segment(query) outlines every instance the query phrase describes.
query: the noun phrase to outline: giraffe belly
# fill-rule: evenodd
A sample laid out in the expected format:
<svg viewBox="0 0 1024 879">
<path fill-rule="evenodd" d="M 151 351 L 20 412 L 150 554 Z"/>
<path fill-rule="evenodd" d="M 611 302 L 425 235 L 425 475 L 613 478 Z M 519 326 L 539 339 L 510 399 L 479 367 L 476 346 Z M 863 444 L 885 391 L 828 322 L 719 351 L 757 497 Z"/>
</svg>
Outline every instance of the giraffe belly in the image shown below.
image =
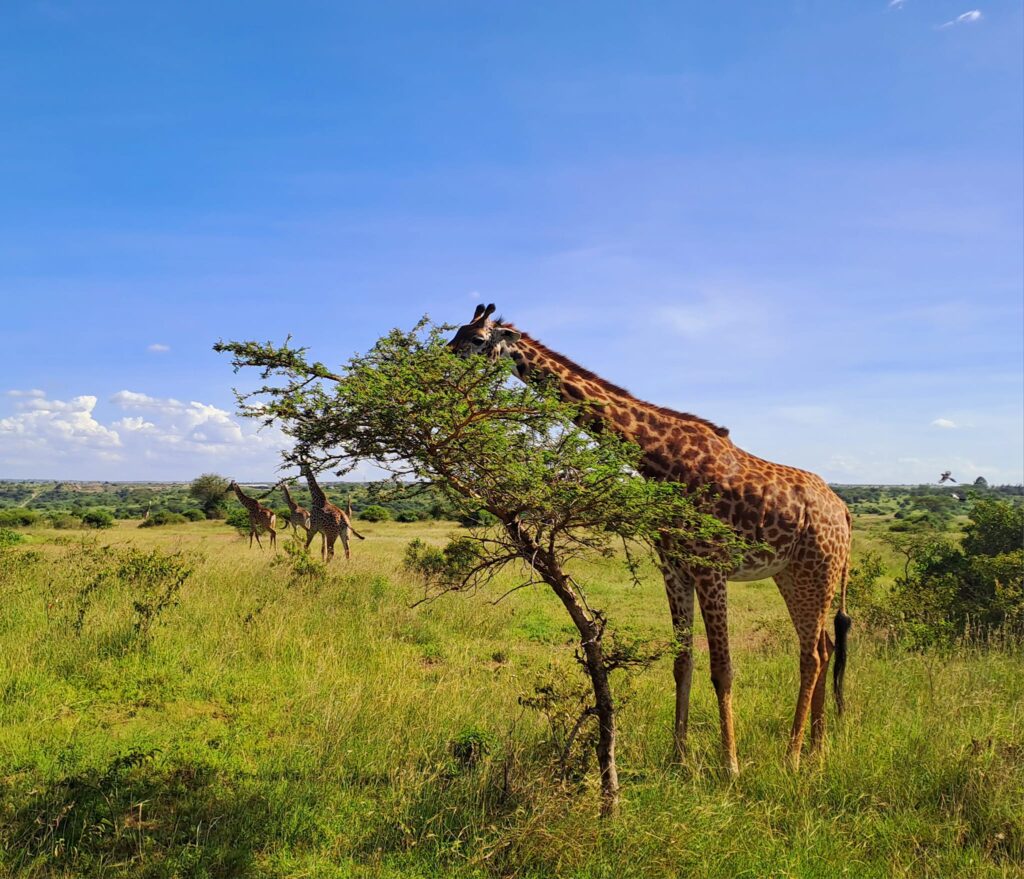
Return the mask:
<svg viewBox="0 0 1024 879">
<path fill-rule="evenodd" d="M 730 571 L 726 578 L 731 581 L 743 582 L 759 580 L 774 576 L 786 567 L 788 563 L 786 559 L 775 557 L 767 560 L 761 558 L 748 560 L 738 568 Z"/>
</svg>

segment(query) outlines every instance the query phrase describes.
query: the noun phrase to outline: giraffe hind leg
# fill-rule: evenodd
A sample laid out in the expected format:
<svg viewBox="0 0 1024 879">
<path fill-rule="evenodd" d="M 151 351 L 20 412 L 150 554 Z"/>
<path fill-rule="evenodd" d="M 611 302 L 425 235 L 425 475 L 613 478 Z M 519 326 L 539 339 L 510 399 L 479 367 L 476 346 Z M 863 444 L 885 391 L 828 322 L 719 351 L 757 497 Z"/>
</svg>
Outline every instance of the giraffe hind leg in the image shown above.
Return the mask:
<svg viewBox="0 0 1024 879">
<path fill-rule="evenodd" d="M 824 730 L 824 670 L 830 654 L 827 640 L 823 640 L 825 616 L 833 598 L 834 586 L 829 575 L 814 569 L 802 571 L 787 569 L 775 575 L 776 582 L 784 598 L 799 641 L 800 684 L 788 749 L 788 759 L 792 768 L 798 769 L 806 724 L 816 696 L 819 695 L 816 713 L 820 735 Z M 818 694 L 819 681 L 822 691 Z"/>
<path fill-rule="evenodd" d="M 823 627 L 818 643 L 817 651 L 820 665 L 818 679 L 815 685 L 811 702 L 811 747 L 815 752 L 822 747 L 826 730 L 825 708 L 827 687 L 828 667 L 834 648 L 832 640 Z"/>
</svg>

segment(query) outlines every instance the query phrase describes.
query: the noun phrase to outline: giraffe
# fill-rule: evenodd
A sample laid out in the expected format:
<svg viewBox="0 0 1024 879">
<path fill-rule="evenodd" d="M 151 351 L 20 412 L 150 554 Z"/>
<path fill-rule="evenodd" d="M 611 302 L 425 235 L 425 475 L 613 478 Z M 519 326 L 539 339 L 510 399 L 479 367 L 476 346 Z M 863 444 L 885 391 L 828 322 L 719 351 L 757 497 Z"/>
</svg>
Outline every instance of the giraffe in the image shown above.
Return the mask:
<svg viewBox="0 0 1024 879">
<path fill-rule="evenodd" d="M 525 382 L 555 381 L 563 400 L 587 405 L 580 422 L 596 430 L 611 430 L 642 448 L 641 471 L 645 478 L 678 482 L 693 490 L 701 487 L 712 491 L 712 513 L 745 539 L 768 545 L 768 550 L 748 554 L 733 571 L 724 572 L 682 563 L 670 545 L 658 547 L 676 642 L 673 671 L 676 685 L 674 741 L 677 758 L 685 759 L 692 666 L 692 635 L 695 593 L 704 620 L 709 648 L 712 682 L 717 697 L 724 765 L 730 774 L 738 774 L 732 707 L 733 672 L 728 639 L 726 581 L 750 581 L 773 577 L 783 597 L 799 642 L 800 685 L 787 751 L 790 764 L 797 769 L 809 713 L 813 750 L 824 742 L 827 667 L 834 651 L 836 660 L 832 678 L 838 711 L 842 711 L 847 635 L 852 622 L 845 610 L 852 522 L 844 502 L 815 474 L 758 458 L 734 445 L 726 430 L 700 417 L 643 402 L 499 319 L 492 319 L 495 305 L 478 306 L 471 321 L 458 329 L 448 346 L 455 354 L 511 358 L 517 376 Z M 841 588 L 834 643 L 824 629 L 837 586 Z"/>
<path fill-rule="evenodd" d="M 300 526 L 309 536 L 311 526 L 311 515 L 309 511 L 293 500 L 288 488 L 287 481 L 282 481 L 281 487 L 288 506 L 291 512 L 286 522 L 286 528 L 289 524 L 295 534 Z"/>
<path fill-rule="evenodd" d="M 346 559 L 350 559 L 349 531 L 361 540 L 366 539 L 351 525 L 352 507 L 349 499 L 347 512 L 330 503 L 307 464 L 302 464 L 301 471 L 307 481 L 312 498 L 312 505 L 310 511 L 310 525 L 305 546 L 307 550 L 316 533 L 321 533 L 323 541 L 321 551 L 324 562 L 328 562 L 333 558 L 335 541 L 340 538 L 344 549 Z"/>
<path fill-rule="evenodd" d="M 248 512 L 250 530 L 249 535 L 249 545 L 251 549 L 254 536 L 258 545 L 262 550 L 262 545 L 259 535 L 259 528 L 266 528 L 270 535 L 270 542 L 271 548 L 276 548 L 276 514 L 270 509 L 262 505 L 257 499 L 250 497 L 243 493 L 237 482 L 233 481 L 229 485 Z"/>
</svg>

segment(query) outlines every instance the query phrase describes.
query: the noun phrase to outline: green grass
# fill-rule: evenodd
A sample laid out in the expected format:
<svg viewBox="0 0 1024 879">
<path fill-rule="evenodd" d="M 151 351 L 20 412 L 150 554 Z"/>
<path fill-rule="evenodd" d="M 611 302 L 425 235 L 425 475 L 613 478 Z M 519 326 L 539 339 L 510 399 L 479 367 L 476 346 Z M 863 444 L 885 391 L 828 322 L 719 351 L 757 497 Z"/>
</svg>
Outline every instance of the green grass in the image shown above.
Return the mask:
<svg viewBox="0 0 1024 879">
<path fill-rule="evenodd" d="M 414 536 L 440 544 L 453 525 L 364 523 L 365 542 L 354 541 L 352 562 L 336 559 L 323 579 L 315 570 L 302 576 L 245 544 L 222 524 L 203 522 L 141 531 L 128 522 L 87 539 L 196 554 L 195 568 L 176 606 L 162 613 L 147 647 L 130 636 L 135 596 L 115 585 L 96 590 L 78 636 L 73 626 L 84 573 L 74 534 L 34 529 L 10 554 L 38 553 L 36 562 L 0 562 L 0 874 L 11 876 L 346 876 L 826 877 L 1024 876 L 1024 671 L 1019 653 L 964 651 L 946 657 L 890 653 L 855 628 L 848 677 L 848 713 L 829 733 L 828 754 L 792 774 L 782 760 L 797 687 L 796 645 L 780 597 L 771 582 L 730 586 L 738 743 L 743 773 L 731 782 L 718 770 L 716 710 L 700 631 L 692 710 L 692 760 L 686 768 L 671 765 L 671 669 L 667 658 L 639 678 L 621 713 L 622 814 L 614 821 L 598 821 L 595 778 L 572 788 L 552 779 L 546 724 L 516 701 L 544 674 L 574 674 L 570 633 L 557 602 L 541 589 L 518 591 L 494 607 L 501 583 L 486 595 L 453 596 L 411 609 L 420 591 L 401 569 L 403 546 Z M 582 570 L 593 604 L 606 609 L 613 623 L 645 635 L 670 636 L 662 586 L 651 569 L 639 588 L 610 563 L 596 561 Z M 453 756 L 452 742 L 487 740 L 487 753 L 471 767 Z M 876 539 L 861 531 L 858 550 Z"/>
</svg>

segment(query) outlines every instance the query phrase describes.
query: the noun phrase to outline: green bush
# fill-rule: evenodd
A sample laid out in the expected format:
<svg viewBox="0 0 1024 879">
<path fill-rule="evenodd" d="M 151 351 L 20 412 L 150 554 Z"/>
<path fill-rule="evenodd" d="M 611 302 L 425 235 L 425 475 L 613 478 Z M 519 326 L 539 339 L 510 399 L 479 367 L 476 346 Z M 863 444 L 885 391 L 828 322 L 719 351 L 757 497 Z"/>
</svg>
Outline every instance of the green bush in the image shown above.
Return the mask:
<svg viewBox="0 0 1024 879">
<path fill-rule="evenodd" d="M 51 527 L 55 529 L 73 529 L 82 527 L 82 519 L 77 516 L 67 512 L 60 511 L 56 511 L 49 514 L 47 518 Z"/>
<path fill-rule="evenodd" d="M 370 522 L 378 522 L 391 520 L 392 516 L 391 511 L 385 507 L 378 505 L 370 505 L 363 509 L 359 515 L 359 518 Z"/>
<path fill-rule="evenodd" d="M 188 520 L 193 522 L 198 521 L 206 521 L 207 516 L 202 509 L 191 508 L 183 511 L 182 515 Z"/>
<path fill-rule="evenodd" d="M 420 516 L 415 511 L 407 510 L 403 510 L 396 515 L 395 520 L 402 523 L 411 523 L 420 521 Z"/>
<path fill-rule="evenodd" d="M 1005 500 L 980 500 L 973 505 L 964 539 L 959 547 L 943 533 L 925 528 L 904 530 L 893 527 L 886 541 L 902 560 L 902 569 L 889 589 L 882 591 L 878 585 L 883 571 L 876 557 L 866 558 L 851 574 L 851 592 L 862 605 L 866 622 L 884 631 L 892 641 L 915 650 L 950 644 L 963 637 L 986 639 L 996 629 L 1013 639 L 1024 637 L 1024 510 Z"/>
<path fill-rule="evenodd" d="M 25 540 L 24 536 L 8 528 L 0 528 L 0 548 L 11 546 L 22 542 Z"/>
<path fill-rule="evenodd" d="M 139 528 L 163 526 L 168 525 L 183 524 L 189 521 L 184 515 L 166 510 L 162 510 L 152 514 L 149 518 L 140 523 Z"/>
<path fill-rule="evenodd" d="M 22 527 L 34 524 L 40 517 L 38 513 L 32 510 L 25 508 L 12 508 L 0 510 L 0 527 L 10 528 L 15 527 Z"/>
<path fill-rule="evenodd" d="M 93 528 L 109 528 L 113 526 L 114 518 L 112 514 L 108 511 L 103 509 L 93 509 L 85 512 L 82 517 L 82 521 L 83 525 Z"/>
</svg>

